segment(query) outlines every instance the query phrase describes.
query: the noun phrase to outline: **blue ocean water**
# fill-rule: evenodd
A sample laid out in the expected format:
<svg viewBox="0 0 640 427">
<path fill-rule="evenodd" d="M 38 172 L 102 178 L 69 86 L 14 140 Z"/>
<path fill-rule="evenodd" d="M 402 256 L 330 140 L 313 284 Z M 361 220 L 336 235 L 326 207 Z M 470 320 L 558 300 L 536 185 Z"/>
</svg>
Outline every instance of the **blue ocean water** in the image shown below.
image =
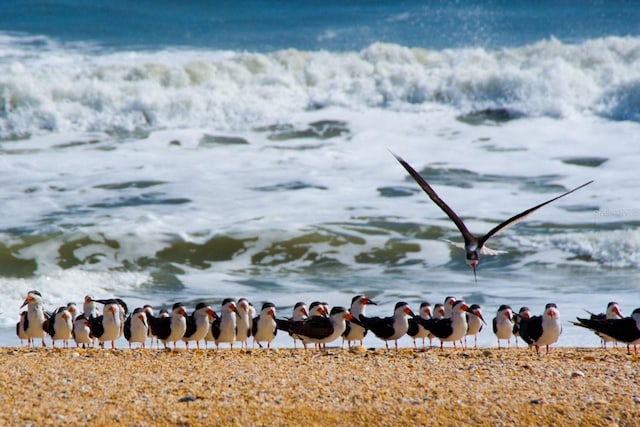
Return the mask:
<svg viewBox="0 0 640 427">
<path fill-rule="evenodd" d="M 5 2 L 0 20 L 0 28 L 4 31 L 47 36 L 61 42 L 95 43 L 103 47 L 117 49 L 158 49 L 170 47 L 184 47 L 265 52 L 284 49 L 345 51 L 362 49 L 377 42 L 432 49 L 471 47 L 495 48 L 520 46 L 553 37 L 566 43 L 577 43 L 589 39 L 610 36 L 634 36 L 640 34 L 640 8 L 635 1 L 487 1 L 471 0 L 426 2 L 368 1 L 245 1 L 239 4 L 232 1 L 192 1 L 188 2 L 162 1 L 112 1 L 102 2 L 62 1 L 35 1 Z"/>
<path fill-rule="evenodd" d="M 482 304 L 489 319 L 500 304 L 528 305 L 537 313 L 550 301 L 558 302 L 564 320 L 592 311 L 601 312 L 609 300 L 619 300 L 626 315 L 639 305 L 640 211 L 636 182 L 640 123 L 640 5 L 631 1 L 466 1 L 444 2 L 341 1 L 319 2 L 132 2 L 28 1 L 3 3 L 0 18 L 0 199 L 0 291 L 7 297 L 0 301 L 0 345 L 16 345 L 12 329 L 27 290 L 40 289 L 49 309 L 90 295 L 125 298 L 130 305 L 210 302 L 216 309 L 224 297 L 249 297 L 257 305 L 271 300 L 286 317 L 296 301 L 322 299 L 333 305 L 349 305 L 352 295 L 364 293 L 381 303 L 372 314 L 388 315 L 398 299 L 417 307 L 425 299 L 434 304 L 449 294 Z M 593 178 L 594 184 L 542 210 L 491 240 L 491 247 L 508 253 L 482 259 L 476 283 L 460 252 L 444 240 L 460 241 L 459 233 L 442 212 L 430 202 L 389 153 L 391 149 L 413 164 L 478 234 L 486 231 L 507 217 Z M 560 345 L 599 345 L 598 338 L 567 323 Z M 480 337 L 481 345 L 496 345 L 489 330 Z M 366 345 L 381 345 L 370 336 Z M 292 345 L 285 336 L 277 344 Z"/>
</svg>

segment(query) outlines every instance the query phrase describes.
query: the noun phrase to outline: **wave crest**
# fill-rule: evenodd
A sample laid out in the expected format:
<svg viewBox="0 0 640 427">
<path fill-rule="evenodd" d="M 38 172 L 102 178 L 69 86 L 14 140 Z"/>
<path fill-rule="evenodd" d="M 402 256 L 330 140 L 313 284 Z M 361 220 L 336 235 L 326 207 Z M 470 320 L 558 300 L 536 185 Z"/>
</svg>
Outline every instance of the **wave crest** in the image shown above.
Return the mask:
<svg viewBox="0 0 640 427">
<path fill-rule="evenodd" d="M 352 109 L 375 108 L 401 110 L 438 106 L 452 108 L 463 114 L 486 110 L 508 110 L 520 115 L 560 117 L 575 114 L 596 114 L 614 120 L 638 120 L 640 116 L 639 90 L 640 72 L 640 38 L 609 37 L 572 45 L 552 39 L 521 47 L 492 51 L 479 48 L 435 51 L 378 43 L 358 52 L 301 51 L 292 49 L 269 53 L 227 52 L 215 51 L 99 52 L 94 48 L 62 47 L 52 44 L 40 51 L 21 48 L 20 38 L 0 38 L 0 46 L 12 54 L 0 56 L 0 139 L 27 137 L 32 134 L 54 132 L 107 132 L 178 127 L 211 127 L 223 130 L 242 129 L 281 122 L 292 114 L 310 109 L 337 107 Z"/>
</svg>

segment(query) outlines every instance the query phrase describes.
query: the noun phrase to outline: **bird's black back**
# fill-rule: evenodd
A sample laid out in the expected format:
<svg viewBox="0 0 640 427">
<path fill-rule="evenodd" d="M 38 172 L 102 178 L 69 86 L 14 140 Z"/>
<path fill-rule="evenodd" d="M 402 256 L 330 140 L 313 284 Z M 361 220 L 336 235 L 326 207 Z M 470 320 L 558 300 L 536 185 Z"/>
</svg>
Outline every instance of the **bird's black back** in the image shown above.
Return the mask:
<svg viewBox="0 0 640 427">
<path fill-rule="evenodd" d="M 195 317 L 195 311 L 190 314 L 190 315 L 186 317 L 186 329 L 183 338 L 188 338 L 192 336 L 196 331 L 197 329 Z"/>
<path fill-rule="evenodd" d="M 452 320 L 451 318 L 435 318 L 425 319 L 418 317 L 414 317 L 414 320 L 421 325 L 435 336 L 439 338 L 444 338 L 449 337 L 453 333 Z"/>
<path fill-rule="evenodd" d="M 126 319 L 124 323 L 124 336 L 127 341 L 130 340 L 131 336 L 131 329 L 132 315 L 129 315 Z"/>
<path fill-rule="evenodd" d="M 634 341 L 640 338 L 640 330 L 638 330 L 635 320 L 629 316 L 622 319 L 608 319 L 598 320 L 577 318 L 580 323 L 575 323 L 576 325 L 585 327 L 594 331 L 608 336 L 620 342 L 629 343 Z"/>
<path fill-rule="evenodd" d="M 378 338 L 384 339 L 388 338 L 394 335 L 395 331 L 393 325 L 394 321 L 394 317 L 367 317 L 363 315 L 360 315 L 360 320 L 366 329 L 371 330 Z"/>
<path fill-rule="evenodd" d="M 90 331 L 93 336 L 97 337 L 101 337 L 104 333 L 104 327 L 103 323 L 104 315 L 98 315 L 100 316 L 95 317 L 90 320 Z"/>
<path fill-rule="evenodd" d="M 520 336 L 527 344 L 532 345 L 541 337 L 543 332 L 542 327 L 542 316 L 538 315 L 539 316 L 533 316 L 529 318 L 521 318 L 520 323 L 519 332 Z"/>
</svg>

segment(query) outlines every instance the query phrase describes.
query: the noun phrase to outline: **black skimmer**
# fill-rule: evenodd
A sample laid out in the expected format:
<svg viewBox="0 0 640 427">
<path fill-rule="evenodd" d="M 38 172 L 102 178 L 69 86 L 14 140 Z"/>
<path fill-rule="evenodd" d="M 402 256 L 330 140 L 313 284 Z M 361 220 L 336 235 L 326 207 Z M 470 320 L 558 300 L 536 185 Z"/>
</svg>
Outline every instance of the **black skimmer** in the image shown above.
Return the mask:
<svg viewBox="0 0 640 427">
<path fill-rule="evenodd" d="M 288 318 L 287 321 L 298 322 L 304 321 L 309 317 L 309 313 L 306 304 L 303 302 L 297 302 L 294 306 L 292 312 L 292 317 Z M 293 338 L 294 348 L 296 348 L 296 340 L 302 341 L 300 337 L 293 334 L 293 333 L 289 332 L 289 335 Z M 280 319 L 276 319 L 276 323 L 280 321 Z M 303 346 L 306 348 L 306 343 L 305 345 L 303 341 Z M 289 329 L 283 329 L 288 330 Z"/>
<path fill-rule="evenodd" d="M 624 318 L 624 317 L 618 303 L 613 301 L 608 303 L 605 313 L 601 313 L 597 314 L 590 312 L 586 309 L 585 311 L 590 314 L 590 319 L 594 320 L 613 319 L 620 319 Z M 602 345 L 606 350 L 607 342 L 612 342 L 617 343 L 617 340 L 602 334 L 597 334 L 601 339 Z"/>
<path fill-rule="evenodd" d="M 432 314 L 432 318 L 438 319 L 445 318 L 445 314 L 446 312 L 444 306 L 444 304 L 440 303 L 436 303 L 433 307 Z"/>
<path fill-rule="evenodd" d="M 189 341 L 196 341 L 196 347 L 200 349 L 199 342 L 205 339 L 211 328 L 211 324 L 215 317 L 215 311 L 208 305 L 202 302 L 197 304 L 194 311 L 186 319 L 186 330 L 182 339 L 185 343 L 186 347 L 189 348 Z"/>
<path fill-rule="evenodd" d="M 29 291 L 26 298 L 20 307 L 21 308 L 27 305 L 27 314 L 23 323 L 24 332 L 30 337 L 30 343 L 33 343 L 33 339 L 37 338 L 41 339 L 41 345 L 46 348 L 45 337 L 45 330 L 43 326 L 48 317 L 44 309 L 44 302 L 41 294 L 38 290 Z"/>
<path fill-rule="evenodd" d="M 52 340 L 52 346 L 55 347 L 55 341 L 62 340 L 64 348 L 68 348 L 68 341 L 72 338 L 73 324 L 72 315 L 66 306 L 61 306 L 52 313 L 50 318 L 45 321 L 45 325 L 46 331 L 50 336 Z"/>
<path fill-rule="evenodd" d="M 140 343 L 142 348 L 146 348 L 146 341 L 148 337 L 149 325 L 148 325 L 146 312 L 142 308 L 138 307 L 127 317 L 124 323 L 124 336 L 128 343 L 130 349 L 133 342 L 134 343 Z"/>
<path fill-rule="evenodd" d="M 500 252 L 488 249 L 485 245 L 489 239 L 504 229 L 520 221 L 537 210 L 590 184 L 594 181 L 591 180 L 562 194 L 519 213 L 500 223 L 485 234 L 481 236 L 474 236 L 468 229 L 462 220 L 438 195 L 435 191 L 419 173 L 410 165 L 400 157 L 392 153 L 398 161 L 431 199 L 454 223 L 462 235 L 464 242 L 464 247 L 466 255 L 466 262 L 473 270 L 475 279 L 477 269 L 481 254 L 494 255 Z"/>
<path fill-rule="evenodd" d="M 636 308 L 629 317 L 625 317 L 621 319 L 589 319 L 577 318 L 578 322 L 571 322 L 575 325 L 587 328 L 602 336 L 607 336 L 612 338 L 619 342 L 626 343 L 628 354 L 630 354 L 630 346 L 634 345 L 634 354 L 637 355 L 637 345 L 640 344 L 640 308 Z"/>
<path fill-rule="evenodd" d="M 350 320 L 347 324 L 345 331 L 342 335 L 343 341 L 347 341 L 349 349 L 351 347 L 351 343 L 359 341 L 361 346 L 363 344 L 363 340 L 366 335 L 367 331 L 363 326 Z M 364 295 L 357 295 L 352 298 L 351 306 L 349 310 L 354 319 L 358 319 L 361 314 L 366 316 L 366 305 L 378 305 Z"/>
<path fill-rule="evenodd" d="M 293 335 L 299 337 L 305 345 L 311 343 L 316 344 L 317 347 L 322 347 L 340 337 L 346 328 L 346 322 L 353 318 L 346 308 L 338 306 L 332 308 L 328 318 L 321 314 L 312 316 L 307 319 L 302 321 L 297 321 L 278 319 L 277 324 L 278 329 L 289 332 Z M 320 304 L 320 312 L 324 314 L 324 307 Z"/>
<path fill-rule="evenodd" d="M 414 348 L 417 348 L 416 341 L 418 339 L 422 339 L 423 348 L 425 348 L 425 338 L 429 338 L 430 342 L 433 337 L 433 335 L 412 317 L 408 319 L 409 326 L 406 334 L 413 338 Z M 432 319 L 431 304 L 425 301 L 421 303 L 419 310 L 418 316 L 425 320 Z"/>
<path fill-rule="evenodd" d="M 329 312 L 327 310 L 325 306 L 322 302 L 316 301 L 315 301 L 310 304 L 309 309 L 309 317 L 328 317 Z"/>
<path fill-rule="evenodd" d="M 452 317 L 448 318 L 433 318 L 426 320 L 417 317 L 413 318 L 440 340 L 440 346 L 442 350 L 444 342 L 451 341 L 456 349 L 456 341 L 460 340 L 465 336 L 467 329 L 466 312 L 468 308 L 467 304 L 462 300 L 458 300 L 453 304 Z"/>
<path fill-rule="evenodd" d="M 540 316 L 534 316 L 527 319 L 523 317 L 520 318 L 520 330 L 519 328 L 520 337 L 530 346 L 535 346 L 537 352 L 539 355 L 539 346 L 546 346 L 546 354 L 549 354 L 549 346 L 557 341 L 562 332 L 562 327 L 559 318 L 559 311 L 555 302 L 546 304 L 544 313 Z"/>
<path fill-rule="evenodd" d="M 474 347 L 477 347 L 477 337 L 483 328 L 483 325 L 486 324 L 483 317 L 482 312 L 480 305 L 476 304 L 472 304 L 468 309 L 466 314 L 467 324 L 467 331 L 465 337 L 465 347 L 466 345 L 466 336 L 473 335 L 474 337 Z"/>
<path fill-rule="evenodd" d="M 258 344 L 258 346 L 262 347 L 262 342 L 267 342 L 267 348 L 270 349 L 270 344 L 277 334 L 276 309 L 274 304 L 268 302 L 263 304 L 260 313 L 253 321 L 252 330 L 253 342 Z"/>
<path fill-rule="evenodd" d="M 253 320 L 253 316 L 250 315 L 251 305 L 247 298 L 240 298 L 237 303 L 237 309 L 236 313 L 237 319 L 237 328 L 236 341 L 240 342 L 243 348 L 248 348 L 248 339 L 251 335 L 252 326 Z"/>
<path fill-rule="evenodd" d="M 231 348 L 233 348 L 233 344 L 236 340 L 236 336 L 237 318 L 236 314 L 237 310 L 235 300 L 231 298 L 227 298 L 222 301 L 222 305 L 220 315 L 214 321 L 212 325 L 212 333 L 217 349 L 221 343 L 229 343 Z"/>
<path fill-rule="evenodd" d="M 443 305 L 444 313 L 443 317 L 448 318 L 452 317 L 453 305 L 454 305 L 456 301 L 455 297 L 451 296 L 447 296 L 444 301 Z"/>
<path fill-rule="evenodd" d="M 76 304 L 74 302 L 70 302 L 68 303 L 67 304 L 67 309 L 70 314 L 71 314 L 72 318 L 72 323 L 79 314 L 78 311 Z"/>
<path fill-rule="evenodd" d="M 397 340 L 407 333 L 409 325 L 407 316 L 415 317 L 415 315 L 406 302 L 398 302 L 395 306 L 393 315 L 388 317 L 367 317 L 360 314 L 359 319 L 365 328 L 369 330 L 379 338 L 385 341 L 385 345 L 387 350 L 389 349 L 388 345 L 388 341 L 394 341 L 396 351 L 398 348 Z"/>
<path fill-rule="evenodd" d="M 95 317 L 99 316 L 99 311 L 94 300 L 92 296 L 86 295 L 84 298 L 83 309 L 83 313 L 86 319 L 91 319 Z"/>
<path fill-rule="evenodd" d="M 104 342 L 111 341 L 112 348 L 115 348 L 115 341 L 123 334 L 123 323 L 122 316 L 123 310 L 120 302 L 116 299 L 102 299 L 100 300 L 93 300 L 104 305 L 102 315 L 90 319 L 90 329 L 93 336 L 98 339 L 100 348 L 104 348 Z"/>
<path fill-rule="evenodd" d="M 173 343 L 173 348 L 176 349 L 176 343 L 182 339 L 186 331 L 187 323 L 186 319 L 187 313 L 183 304 L 179 302 L 173 304 L 169 317 L 158 317 L 150 316 L 147 312 L 147 320 L 152 332 L 163 344 L 165 349 L 168 348 L 167 343 Z"/>
<path fill-rule="evenodd" d="M 529 307 L 524 306 L 519 309 L 518 315 L 514 313 L 512 320 L 514 324 L 512 332 L 515 338 L 516 347 L 518 347 L 518 337 L 520 336 L 519 332 L 520 326 L 520 319 L 523 318 L 529 319 L 532 315 Z"/>
<path fill-rule="evenodd" d="M 510 344 L 510 340 L 513 332 L 514 323 L 512 319 L 513 315 L 513 309 L 508 305 L 501 305 L 497 311 L 496 317 L 494 317 L 492 323 L 493 327 L 493 331 L 496 336 L 498 340 L 498 348 L 501 348 L 501 340 L 507 340 L 508 346 L 509 348 Z"/>
<path fill-rule="evenodd" d="M 24 325 L 27 317 L 27 311 L 22 311 L 20 314 L 20 318 L 18 322 L 16 324 L 16 333 L 19 339 L 20 339 L 21 345 L 24 345 L 24 341 L 26 340 L 29 347 L 31 343 L 31 339 L 24 329 Z"/>
<path fill-rule="evenodd" d="M 89 319 L 82 313 L 74 319 L 72 335 L 77 345 L 75 346 L 85 348 L 93 344 L 94 338 L 91 332 Z"/>
</svg>

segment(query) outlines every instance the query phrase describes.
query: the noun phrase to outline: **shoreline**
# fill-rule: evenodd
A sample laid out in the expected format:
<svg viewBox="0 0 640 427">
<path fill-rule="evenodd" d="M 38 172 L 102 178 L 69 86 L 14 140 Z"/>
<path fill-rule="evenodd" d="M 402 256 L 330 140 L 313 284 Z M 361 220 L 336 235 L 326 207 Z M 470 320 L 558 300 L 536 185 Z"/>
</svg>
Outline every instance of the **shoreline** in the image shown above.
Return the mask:
<svg viewBox="0 0 640 427">
<path fill-rule="evenodd" d="M 549 355 L 537 355 L 525 348 L 438 349 L 416 350 L 401 347 L 400 351 L 357 347 L 353 350 L 330 349 L 326 352 L 285 349 L 227 350 L 76 349 L 0 347 L 0 382 L 3 386 L 0 420 L 11 425 L 58 425 L 63 423 L 105 425 L 237 425 L 242 424 L 297 425 L 389 425 L 398 423 L 415 425 L 468 423 L 472 425 L 635 425 L 640 417 L 640 358 L 626 353 L 626 348 L 608 349 L 554 347 Z"/>
</svg>

